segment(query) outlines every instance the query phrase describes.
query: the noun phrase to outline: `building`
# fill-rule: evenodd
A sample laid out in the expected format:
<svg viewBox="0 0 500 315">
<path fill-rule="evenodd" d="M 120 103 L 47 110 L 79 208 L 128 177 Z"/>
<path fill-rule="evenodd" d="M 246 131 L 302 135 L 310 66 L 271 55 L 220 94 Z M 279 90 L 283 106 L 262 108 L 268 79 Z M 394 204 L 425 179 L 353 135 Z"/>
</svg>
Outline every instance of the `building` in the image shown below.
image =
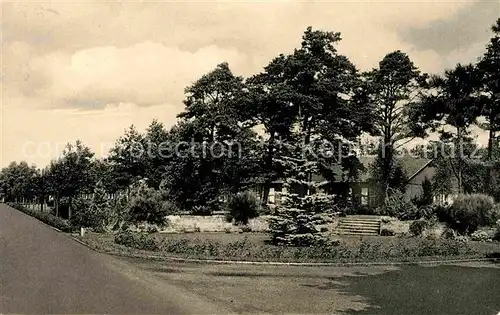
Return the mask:
<svg viewBox="0 0 500 315">
<path fill-rule="evenodd" d="M 334 195 L 347 190 L 352 198 L 356 198 L 360 204 L 370 206 L 375 204 L 376 197 L 376 192 L 373 185 L 373 177 L 371 171 L 371 166 L 375 161 L 376 156 L 364 156 L 359 159 L 365 170 L 360 175 L 356 182 L 349 182 L 343 179 L 342 169 L 339 167 L 333 169 L 336 179 L 334 182 L 330 182 L 320 175 L 313 175 L 312 180 L 318 183 L 322 187 L 322 191 Z M 405 155 L 398 158 L 405 172 L 408 177 L 406 189 L 406 195 L 410 198 L 414 198 L 422 195 L 422 183 L 426 178 L 432 180 L 436 170 L 432 159 L 421 158 Z M 268 203 L 275 204 L 279 204 L 280 200 L 280 195 L 283 191 L 283 180 L 276 180 L 269 184 L 269 190 Z M 435 196 L 435 201 L 440 203 L 451 202 L 456 194 L 444 196 Z M 264 192 L 264 183 L 259 183 L 256 187 L 257 195 L 262 199 Z"/>
</svg>

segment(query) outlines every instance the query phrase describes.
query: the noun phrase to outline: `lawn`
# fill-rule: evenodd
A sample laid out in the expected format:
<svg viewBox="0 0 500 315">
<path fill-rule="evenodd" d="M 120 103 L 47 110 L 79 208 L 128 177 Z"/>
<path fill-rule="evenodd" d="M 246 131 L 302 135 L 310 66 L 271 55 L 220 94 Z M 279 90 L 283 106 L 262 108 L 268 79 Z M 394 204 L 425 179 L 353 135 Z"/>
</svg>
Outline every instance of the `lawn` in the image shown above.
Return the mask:
<svg viewBox="0 0 500 315">
<path fill-rule="evenodd" d="M 344 313 L 354 315 L 368 315 L 411 314 L 417 315 L 426 314 L 455 314 L 495 315 L 500 312 L 500 269 L 495 267 L 483 268 L 456 266 L 444 266 L 427 267 L 417 266 L 406 266 L 400 270 L 367 277 L 358 277 L 340 278 L 348 284 L 344 288 L 344 293 L 348 295 L 356 295 L 363 296 L 370 306 L 363 310 L 352 310 Z"/>
<path fill-rule="evenodd" d="M 384 315 L 423 314 L 450 315 L 464 314 L 495 315 L 500 311 L 500 264 L 482 263 L 472 263 L 457 265 L 425 266 L 416 265 L 399 267 L 391 266 L 309 267 L 283 266 L 200 264 L 156 261 L 126 258 L 134 265 L 166 281 L 195 293 L 212 301 L 219 302 L 237 312 L 245 313 L 304 314 Z"/>
</svg>

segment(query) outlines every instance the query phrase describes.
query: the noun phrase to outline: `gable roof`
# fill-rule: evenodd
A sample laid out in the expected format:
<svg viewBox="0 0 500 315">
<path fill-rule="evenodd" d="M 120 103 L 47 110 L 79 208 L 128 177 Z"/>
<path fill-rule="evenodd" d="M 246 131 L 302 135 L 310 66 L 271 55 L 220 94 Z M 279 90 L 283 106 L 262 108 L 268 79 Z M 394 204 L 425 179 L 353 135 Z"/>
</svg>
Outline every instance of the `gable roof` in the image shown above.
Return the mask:
<svg viewBox="0 0 500 315">
<path fill-rule="evenodd" d="M 414 157 L 410 155 L 397 156 L 397 161 L 401 164 L 405 172 L 409 179 L 413 178 L 425 168 L 433 161 L 430 159 Z M 360 161 L 367 170 L 360 175 L 360 181 L 365 182 L 369 180 L 373 176 L 371 168 L 376 159 L 376 156 L 364 156 L 359 158 Z"/>
<path fill-rule="evenodd" d="M 420 158 L 414 157 L 410 155 L 397 156 L 397 159 L 402 166 L 409 180 L 410 180 L 431 164 L 432 159 Z M 372 166 L 376 159 L 375 155 L 371 156 L 362 156 L 358 158 L 365 170 L 360 172 L 359 181 L 362 182 L 366 182 L 373 177 L 372 170 Z M 335 178 L 335 182 L 341 182 L 345 173 L 340 165 L 336 164 L 331 167 L 333 173 Z M 321 174 L 312 174 L 312 182 L 327 183 L 326 179 Z M 272 182 L 276 184 L 283 183 L 283 180 L 279 179 Z M 260 183 L 264 182 L 262 178 L 260 178 L 255 182 Z"/>
</svg>

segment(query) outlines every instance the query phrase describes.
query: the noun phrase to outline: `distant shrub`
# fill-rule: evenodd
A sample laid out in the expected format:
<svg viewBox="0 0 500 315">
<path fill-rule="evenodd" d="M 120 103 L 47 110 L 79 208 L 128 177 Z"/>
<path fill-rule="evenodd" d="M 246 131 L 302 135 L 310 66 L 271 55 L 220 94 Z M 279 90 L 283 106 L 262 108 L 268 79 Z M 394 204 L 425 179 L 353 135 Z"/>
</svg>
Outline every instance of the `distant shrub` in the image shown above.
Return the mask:
<svg viewBox="0 0 500 315">
<path fill-rule="evenodd" d="M 244 233 L 248 232 L 251 232 L 252 230 L 252 228 L 250 226 L 246 225 L 245 225 L 241 227 L 240 230 L 240 231 Z"/>
<path fill-rule="evenodd" d="M 110 211 L 108 215 L 108 226 L 110 230 L 118 230 L 125 229 L 128 223 L 130 207 L 128 198 L 124 194 L 113 201 L 110 207 Z"/>
<path fill-rule="evenodd" d="M 93 213 L 92 209 L 91 200 L 80 198 L 76 198 L 73 202 L 73 208 L 72 206 L 73 214 L 70 219 L 71 224 L 76 227 L 95 228 L 99 227 L 102 220 L 97 213 Z"/>
<path fill-rule="evenodd" d="M 161 244 L 161 250 L 165 252 L 191 258 L 234 260 L 301 262 L 350 262 L 373 261 L 411 261 L 419 257 L 433 257 L 477 255 L 479 253 L 467 244 L 454 240 L 430 239 L 420 238 L 410 242 L 406 239 L 394 239 L 390 246 L 386 246 L 383 242 L 363 240 L 355 246 L 334 239 L 326 238 L 320 243 L 315 236 L 306 241 L 307 236 L 303 235 L 301 239 L 306 242 L 315 244 L 307 247 L 283 246 L 269 246 L 252 242 L 247 238 L 238 241 L 224 242 L 204 238 L 182 239 L 165 238 Z"/>
<path fill-rule="evenodd" d="M 313 215 L 311 219 L 313 220 L 311 221 L 316 225 L 322 225 L 330 223 L 334 222 L 333 221 L 332 217 L 330 215 L 323 213 L 320 213 Z"/>
<path fill-rule="evenodd" d="M 269 215 L 273 212 L 269 204 L 265 204 L 262 202 L 260 202 L 259 207 L 259 215 Z"/>
<path fill-rule="evenodd" d="M 448 228 L 445 228 L 441 235 L 441 238 L 446 239 L 450 239 L 452 240 L 457 238 L 457 234 L 456 231 L 451 228 L 447 227 Z"/>
<path fill-rule="evenodd" d="M 413 236 L 421 236 L 425 230 L 428 226 L 428 222 L 424 220 L 419 220 L 415 221 L 410 224 L 409 231 Z"/>
<path fill-rule="evenodd" d="M 386 217 L 383 217 L 381 220 L 382 223 L 387 224 L 391 222 L 391 219 Z"/>
<path fill-rule="evenodd" d="M 114 243 L 124 246 L 141 250 L 156 251 L 160 249 L 154 238 L 146 235 L 142 234 L 133 233 L 129 231 L 123 231 L 114 236 Z"/>
<path fill-rule="evenodd" d="M 491 240 L 491 237 L 487 232 L 483 231 L 474 231 L 476 232 L 472 233 L 470 237 L 472 241 L 479 241 L 483 242 Z"/>
<path fill-rule="evenodd" d="M 385 200 L 384 204 L 378 210 L 378 215 L 384 215 L 398 218 L 402 220 L 409 216 L 408 214 L 414 213 L 418 211 L 417 207 L 411 202 L 405 194 L 399 191 L 394 190 L 390 196 Z"/>
<path fill-rule="evenodd" d="M 470 234 L 476 231 L 480 226 L 493 226 L 500 216 L 499 209 L 495 204 L 493 198 L 489 196 L 480 194 L 474 194 L 470 195 L 459 195 L 454 201 L 448 212 L 448 218 L 447 216 L 449 226 L 461 234 Z"/>
<path fill-rule="evenodd" d="M 129 202 L 129 210 L 128 214 L 130 222 L 134 223 L 145 222 L 153 224 L 164 225 L 166 224 L 165 217 L 178 212 L 178 210 L 172 202 L 167 199 L 163 191 L 150 188 L 144 185 L 140 185 L 133 193 Z"/>
<path fill-rule="evenodd" d="M 231 218 L 231 222 L 234 218 L 235 223 L 244 225 L 248 224 L 249 220 L 258 216 L 259 203 L 256 197 L 252 194 L 248 192 L 242 192 L 230 197 L 227 206 L 227 214 L 226 219 Z"/>
<path fill-rule="evenodd" d="M 72 206 L 73 214 L 70 219 L 71 224 L 78 227 L 92 228 L 97 231 L 103 231 L 112 215 L 111 212 L 111 203 L 106 197 L 106 192 L 103 184 L 100 180 L 96 185 L 94 189 L 92 198 L 90 200 L 79 198 L 74 199 Z"/>
<path fill-rule="evenodd" d="M 500 220 L 498 220 L 496 224 L 496 230 L 494 234 L 492 239 L 496 241 L 499 241 L 500 243 Z"/>
<path fill-rule="evenodd" d="M 449 210 L 450 206 L 448 205 L 433 205 L 434 211 L 434 213 L 439 221 L 445 223 L 450 222 L 450 212 Z"/>
<path fill-rule="evenodd" d="M 212 214 L 213 210 L 210 206 L 204 205 L 196 205 L 191 209 L 191 213 L 192 215 L 203 216 L 208 216 Z"/>
<path fill-rule="evenodd" d="M 492 240 L 500 242 L 500 228 L 497 228 L 497 229 L 494 234 Z"/>
<path fill-rule="evenodd" d="M 425 206 L 415 207 L 410 207 L 399 214 L 398 219 L 403 221 L 410 220 L 416 220 L 425 219 L 425 220 L 429 219 L 434 215 L 435 211 L 435 206 L 431 205 L 423 205 Z"/>
<path fill-rule="evenodd" d="M 422 181 L 421 185 L 422 189 L 422 194 L 412 199 L 412 202 L 418 207 L 416 208 L 420 208 L 432 205 L 434 196 L 433 195 L 433 190 L 432 183 L 427 177 Z"/>
<path fill-rule="evenodd" d="M 392 230 L 384 228 L 384 229 L 381 230 L 380 235 L 383 236 L 394 236 L 395 234 L 396 233 Z"/>
<path fill-rule="evenodd" d="M 70 199 L 67 197 L 63 197 L 59 200 L 57 212 L 57 215 L 60 217 L 67 219 L 69 215 L 69 210 L 71 205 L 70 203 Z M 56 215 L 56 210 L 57 209 L 53 208 L 53 212 L 52 214 Z"/>
</svg>

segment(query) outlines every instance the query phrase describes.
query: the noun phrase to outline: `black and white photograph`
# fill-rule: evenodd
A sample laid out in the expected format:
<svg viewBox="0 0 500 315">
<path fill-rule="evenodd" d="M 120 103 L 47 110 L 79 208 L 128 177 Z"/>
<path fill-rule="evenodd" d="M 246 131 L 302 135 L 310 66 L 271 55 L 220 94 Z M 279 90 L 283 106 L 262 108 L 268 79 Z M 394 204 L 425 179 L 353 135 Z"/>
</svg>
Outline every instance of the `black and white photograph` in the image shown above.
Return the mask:
<svg viewBox="0 0 500 315">
<path fill-rule="evenodd" d="M 224 0 L 0 0 L 0 314 L 176 314 L 500 315 L 500 0 Z"/>
</svg>

